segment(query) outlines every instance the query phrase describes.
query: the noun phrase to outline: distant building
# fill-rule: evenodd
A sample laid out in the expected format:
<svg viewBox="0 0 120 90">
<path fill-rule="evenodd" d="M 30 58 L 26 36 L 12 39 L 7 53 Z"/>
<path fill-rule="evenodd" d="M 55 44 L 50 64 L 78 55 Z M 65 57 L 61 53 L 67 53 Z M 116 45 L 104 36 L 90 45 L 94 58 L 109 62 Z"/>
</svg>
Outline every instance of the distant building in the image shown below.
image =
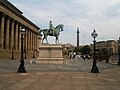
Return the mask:
<svg viewBox="0 0 120 90">
<path fill-rule="evenodd" d="M 96 42 L 96 50 L 99 51 L 103 51 L 108 50 L 108 53 L 111 54 L 116 54 L 118 51 L 118 41 L 112 40 L 107 40 L 109 41 L 104 41 Z M 90 45 L 90 46 L 93 51 L 93 44 Z"/>
<path fill-rule="evenodd" d="M 65 44 L 62 44 L 63 48 L 63 54 L 64 58 L 68 58 L 69 54 L 69 52 L 72 52 L 74 50 L 75 46 L 69 43 Z"/>
<path fill-rule="evenodd" d="M 1 58 L 11 58 L 11 51 L 14 50 L 15 54 L 14 53 L 15 57 L 15 58 L 19 58 L 20 56 L 20 50 L 21 42 L 20 35 L 21 35 L 19 31 L 24 27 L 26 31 L 24 42 L 24 48 L 26 49 L 28 56 L 34 51 L 37 49 L 39 41 L 38 38 L 38 31 L 40 28 L 25 17 L 22 14 L 24 13 L 21 11 L 8 1 L 6 0 L 0 0 L 0 52 L 2 51 L 2 53 L 0 53 L 0 59 Z"/>
</svg>

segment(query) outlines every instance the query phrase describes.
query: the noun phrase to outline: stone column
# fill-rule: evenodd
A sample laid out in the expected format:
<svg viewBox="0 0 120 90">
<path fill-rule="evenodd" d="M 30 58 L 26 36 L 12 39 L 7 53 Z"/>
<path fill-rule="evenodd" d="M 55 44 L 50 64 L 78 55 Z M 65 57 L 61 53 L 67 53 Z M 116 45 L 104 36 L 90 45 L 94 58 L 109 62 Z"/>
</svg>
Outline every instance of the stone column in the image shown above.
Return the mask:
<svg viewBox="0 0 120 90">
<path fill-rule="evenodd" d="M 40 45 L 39 38 L 41 37 L 38 35 L 36 35 L 36 44 L 37 50 Z"/>
<path fill-rule="evenodd" d="M 42 40 L 41 36 L 37 36 L 37 47 L 41 46 L 41 40 Z"/>
<path fill-rule="evenodd" d="M 36 51 L 36 31 L 34 34 L 35 39 L 34 40 L 34 48 Z"/>
<path fill-rule="evenodd" d="M 40 42 L 39 41 L 40 37 L 38 35 L 37 40 L 37 47 L 41 46 L 40 45 Z"/>
<path fill-rule="evenodd" d="M 20 39 L 19 40 L 20 36 L 20 33 L 19 35 L 20 29 L 20 23 L 18 23 L 18 38 L 17 39 L 18 43 L 17 47 L 19 51 L 19 49 Z"/>
<path fill-rule="evenodd" d="M 36 31 L 35 33 L 35 37 L 34 41 L 35 45 L 34 43 L 35 46 L 35 49 L 37 49 L 36 46 Z"/>
<path fill-rule="evenodd" d="M 33 31 L 32 38 L 32 50 L 36 49 L 35 48 L 35 45 L 34 47 L 35 43 L 35 35 Z"/>
<path fill-rule="evenodd" d="M 12 22 L 11 35 L 11 48 L 10 46 L 11 50 L 14 45 L 14 28 L 15 22 L 12 18 Z"/>
<path fill-rule="evenodd" d="M 19 30 L 19 50 L 21 50 L 21 35 L 20 30 L 22 29 L 22 25 L 20 23 Z"/>
<path fill-rule="evenodd" d="M 7 17 L 7 21 L 6 30 L 6 45 L 5 45 L 7 50 L 8 48 L 9 50 L 9 43 L 10 45 L 9 41 L 10 43 L 9 39 L 10 41 L 9 37 L 10 25 L 10 17 Z"/>
<path fill-rule="evenodd" d="M 1 25 L 0 30 L 1 30 L 0 33 L 0 48 L 3 49 L 4 48 L 3 44 L 4 40 L 4 28 L 5 24 L 4 26 L 5 21 L 5 17 L 3 13 L 1 16 L 3 17 L 1 17 L 1 21 L 0 25 L 1 23 L 0 27 Z"/>
<path fill-rule="evenodd" d="M 37 45 L 41 43 L 39 41 L 38 43 L 38 38 L 39 38 L 37 34 L 36 35 L 36 49 L 38 49 L 39 45 Z"/>
<path fill-rule="evenodd" d="M 27 27 L 27 50 L 29 50 L 29 29 Z"/>
<path fill-rule="evenodd" d="M 29 39 L 30 37 L 29 42 L 29 47 L 30 45 L 29 49 L 31 52 L 31 30 L 29 30 Z"/>
<path fill-rule="evenodd" d="M 15 36 L 15 50 L 18 50 L 18 22 L 16 22 L 16 24 L 15 31 L 16 29 Z"/>
<path fill-rule="evenodd" d="M 37 46 L 38 42 L 38 35 L 36 33 L 36 49 L 38 48 L 38 44 Z"/>
<path fill-rule="evenodd" d="M 25 32 L 26 36 L 26 45 L 25 43 L 26 47 L 25 45 L 27 51 L 28 47 L 28 28 L 26 28 L 26 34 Z"/>
<path fill-rule="evenodd" d="M 34 48 L 34 42 L 33 44 L 34 38 L 34 33 L 32 31 L 32 52 Z"/>
<path fill-rule="evenodd" d="M 30 47 L 31 45 L 30 49 L 32 52 L 32 31 L 30 31 L 31 33 L 30 38 L 31 36 L 30 41 Z"/>
<path fill-rule="evenodd" d="M 28 50 L 30 50 L 30 30 L 28 30 Z"/>
</svg>

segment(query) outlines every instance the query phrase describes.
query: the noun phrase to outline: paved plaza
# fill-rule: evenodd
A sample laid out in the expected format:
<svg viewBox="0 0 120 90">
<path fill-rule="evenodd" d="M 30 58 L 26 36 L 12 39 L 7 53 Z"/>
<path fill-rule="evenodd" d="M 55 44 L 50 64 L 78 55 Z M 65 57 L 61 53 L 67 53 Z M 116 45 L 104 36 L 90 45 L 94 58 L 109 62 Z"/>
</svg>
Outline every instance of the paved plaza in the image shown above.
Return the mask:
<svg viewBox="0 0 120 90">
<path fill-rule="evenodd" d="M 92 65 L 92 60 L 86 60 L 80 59 L 74 58 L 76 59 L 69 59 L 67 60 L 67 64 L 61 65 L 45 65 L 34 63 L 35 62 L 31 63 L 30 62 L 29 60 L 25 60 L 25 66 L 27 73 L 17 73 L 17 70 L 19 65 L 19 61 L 17 60 L 0 60 L 0 90 L 120 90 L 120 67 L 115 64 L 111 64 L 103 62 L 98 62 L 97 65 L 99 69 L 100 73 L 92 73 L 90 72 Z"/>
</svg>

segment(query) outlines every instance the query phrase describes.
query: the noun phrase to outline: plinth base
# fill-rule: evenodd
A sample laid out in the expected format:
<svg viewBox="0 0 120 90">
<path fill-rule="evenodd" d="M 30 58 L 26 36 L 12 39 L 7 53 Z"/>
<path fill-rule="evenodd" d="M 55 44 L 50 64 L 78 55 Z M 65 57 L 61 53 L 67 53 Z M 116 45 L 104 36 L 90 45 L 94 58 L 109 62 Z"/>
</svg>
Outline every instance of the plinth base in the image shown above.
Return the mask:
<svg viewBox="0 0 120 90">
<path fill-rule="evenodd" d="M 39 56 L 36 62 L 36 63 L 49 64 L 64 64 L 64 60 L 62 52 L 63 48 L 61 45 L 57 44 L 41 44 L 43 45 L 39 46 Z"/>
</svg>

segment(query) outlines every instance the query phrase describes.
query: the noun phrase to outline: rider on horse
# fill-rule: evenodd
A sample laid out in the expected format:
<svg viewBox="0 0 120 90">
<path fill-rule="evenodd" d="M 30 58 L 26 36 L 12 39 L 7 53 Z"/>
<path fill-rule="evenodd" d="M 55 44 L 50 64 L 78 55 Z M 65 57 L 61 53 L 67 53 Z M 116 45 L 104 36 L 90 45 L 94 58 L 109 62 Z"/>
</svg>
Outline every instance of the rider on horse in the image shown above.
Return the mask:
<svg viewBox="0 0 120 90">
<path fill-rule="evenodd" d="M 54 34 L 54 28 L 51 20 L 50 19 L 49 26 L 49 32 L 52 31 L 53 36 Z"/>
</svg>

